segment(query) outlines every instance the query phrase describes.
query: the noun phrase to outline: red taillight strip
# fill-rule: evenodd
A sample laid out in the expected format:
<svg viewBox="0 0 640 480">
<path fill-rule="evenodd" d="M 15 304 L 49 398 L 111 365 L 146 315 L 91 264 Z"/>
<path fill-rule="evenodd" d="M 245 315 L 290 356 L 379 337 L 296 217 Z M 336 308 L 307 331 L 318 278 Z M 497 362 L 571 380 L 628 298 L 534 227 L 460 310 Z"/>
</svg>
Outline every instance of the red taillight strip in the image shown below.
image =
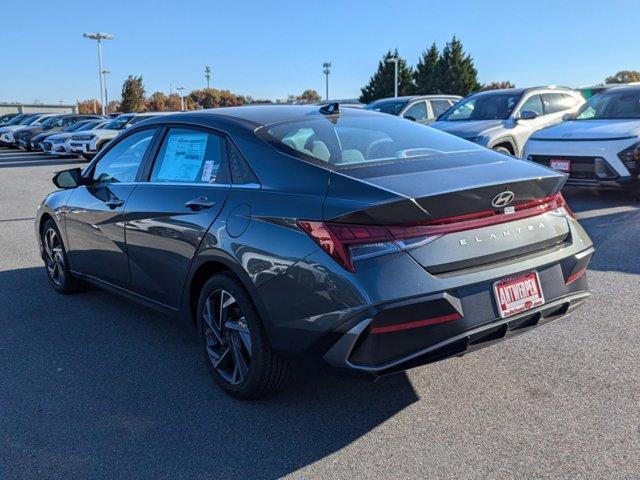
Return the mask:
<svg viewBox="0 0 640 480">
<path fill-rule="evenodd" d="M 565 282 L 567 286 L 568 285 L 574 282 L 580 278 L 580 277 L 586 273 L 587 269 L 587 267 L 585 267 L 570 275 Z"/>
<path fill-rule="evenodd" d="M 445 315 L 421 320 L 402 323 L 387 326 L 375 327 L 371 329 L 371 334 L 376 334 L 387 333 L 423 327 L 458 320 L 462 318 L 457 312 L 453 314 Z"/>
</svg>

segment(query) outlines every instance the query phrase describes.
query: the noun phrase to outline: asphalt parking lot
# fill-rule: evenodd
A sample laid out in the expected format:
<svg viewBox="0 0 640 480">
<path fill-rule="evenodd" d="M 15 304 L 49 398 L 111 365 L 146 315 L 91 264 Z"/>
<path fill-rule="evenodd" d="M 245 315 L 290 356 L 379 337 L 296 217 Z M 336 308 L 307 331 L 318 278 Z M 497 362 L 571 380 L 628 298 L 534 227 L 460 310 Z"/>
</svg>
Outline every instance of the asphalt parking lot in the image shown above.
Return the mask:
<svg viewBox="0 0 640 480">
<path fill-rule="evenodd" d="M 78 162 L 0 149 L 0 278 L 0 478 L 388 478 L 640 478 L 640 205 L 618 193 L 566 192 L 567 199 L 596 244 L 597 252 L 588 271 L 593 298 L 570 318 L 550 324 L 497 346 L 390 377 L 373 384 L 297 370 L 282 391 L 264 400 L 251 403 L 233 401 L 212 384 L 190 328 L 116 296 L 93 288 L 68 298 L 52 291 L 36 249 L 33 225 L 35 206 L 52 187 L 52 172 L 75 166 Z"/>
</svg>

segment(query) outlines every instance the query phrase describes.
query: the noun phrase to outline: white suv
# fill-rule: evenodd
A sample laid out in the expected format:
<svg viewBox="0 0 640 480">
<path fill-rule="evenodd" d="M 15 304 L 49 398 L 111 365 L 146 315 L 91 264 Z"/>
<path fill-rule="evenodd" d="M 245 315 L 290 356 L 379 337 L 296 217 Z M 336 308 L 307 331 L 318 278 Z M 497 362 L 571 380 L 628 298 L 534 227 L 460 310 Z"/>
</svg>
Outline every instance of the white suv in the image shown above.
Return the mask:
<svg viewBox="0 0 640 480">
<path fill-rule="evenodd" d="M 175 112 L 147 112 L 149 113 L 129 114 L 122 114 L 106 124 L 103 128 L 84 133 L 80 131 L 72 136 L 69 142 L 69 149 L 71 153 L 81 155 L 86 159 L 90 159 L 97 154 L 100 149 L 118 135 L 125 129 L 139 122 L 156 116 L 177 113 Z"/>
<path fill-rule="evenodd" d="M 640 86 L 622 86 L 607 89 L 590 98 L 575 115 L 567 115 L 564 123 L 538 131 L 530 138 L 525 147 L 524 155 L 528 160 L 545 165 L 568 174 L 567 185 L 605 188 L 624 188 L 640 198 Z"/>
</svg>

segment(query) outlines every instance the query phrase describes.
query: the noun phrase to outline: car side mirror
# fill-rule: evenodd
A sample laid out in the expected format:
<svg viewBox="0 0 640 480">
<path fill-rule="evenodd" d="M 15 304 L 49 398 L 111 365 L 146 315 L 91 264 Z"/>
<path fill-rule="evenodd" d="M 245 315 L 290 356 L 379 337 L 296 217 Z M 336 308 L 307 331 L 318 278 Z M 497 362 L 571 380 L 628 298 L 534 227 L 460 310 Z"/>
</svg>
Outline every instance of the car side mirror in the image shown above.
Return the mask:
<svg viewBox="0 0 640 480">
<path fill-rule="evenodd" d="M 52 180 L 54 184 L 57 187 L 61 189 L 67 189 L 74 188 L 78 186 L 82 183 L 81 170 L 80 168 L 71 169 L 58 172 L 55 174 Z"/>
<path fill-rule="evenodd" d="M 577 115 L 575 114 L 577 113 L 566 113 L 562 116 L 562 120 L 565 121 L 575 120 Z"/>
<path fill-rule="evenodd" d="M 534 111 L 526 110 L 521 112 L 519 120 L 532 120 L 538 117 L 538 113 Z"/>
</svg>

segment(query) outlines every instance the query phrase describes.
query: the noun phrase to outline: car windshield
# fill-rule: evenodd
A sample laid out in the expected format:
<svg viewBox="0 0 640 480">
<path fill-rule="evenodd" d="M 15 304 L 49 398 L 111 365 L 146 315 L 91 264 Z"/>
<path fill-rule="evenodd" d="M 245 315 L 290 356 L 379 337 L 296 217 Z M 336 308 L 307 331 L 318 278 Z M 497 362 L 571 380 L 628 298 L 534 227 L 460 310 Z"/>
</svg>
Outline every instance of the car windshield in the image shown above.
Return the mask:
<svg viewBox="0 0 640 480">
<path fill-rule="evenodd" d="M 460 101 L 440 117 L 439 120 L 451 121 L 500 120 L 508 119 L 522 96 L 522 92 L 491 92 L 476 94 Z"/>
<path fill-rule="evenodd" d="M 6 125 L 14 125 L 19 124 L 25 119 L 24 115 L 19 115 L 6 122 L 5 126 Z"/>
<path fill-rule="evenodd" d="M 78 126 L 75 131 L 85 131 L 93 129 L 96 126 L 104 122 L 96 121 L 86 121 L 88 122 L 83 122 L 79 124 L 77 124 Z"/>
<path fill-rule="evenodd" d="M 44 126 L 50 126 L 54 125 L 60 121 L 60 117 L 55 116 L 51 117 L 46 118 L 46 120 L 42 121 L 40 124 Z"/>
<path fill-rule="evenodd" d="M 451 153 L 468 152 L 482 150 L 479 146 L 437 130 L 393 116 L 369 114 L 355 117 L 319 117 L 278 123 L 259 128 L 257 132 L 260 137 L 283 152 L 304 160 L 319 161 L 332 165 L 337 169 L 351 167 L 364 164 L 404 162 L 414 158 L 423 158 Z"/>
<path fill-rule="evenodd" d="M 17 123 L 20 125 L 30 125 L 34 122 L 40 118 L 40 115 L 32 115 L 25 118 L 24 118 L 19 122 Z"/>
<path fill-rule="evenodd" d="M 132 115 L 121 115 L 107 124 L 104 128 L 106 129 L 115 130 L 119 130 L 124 128 L 132 117 Z"/>
<path fill-rule="evenodd" d="M 626 89 L 614 90 L 616 89 L 603 92 L 596 95 L 591 98 L 581 107 L 576 116 L 576 120 L 638 119 L 640 119 L 640 89 Z"/>
<path fill-rule="evenodd" d="M 395 115 L 398 115 L 402 109 L 406 106 L 407 102 L 406 100 L 379 100 L 371 103 L 365 106 L 364 109 L 369 110 Z"/>
</svg>

